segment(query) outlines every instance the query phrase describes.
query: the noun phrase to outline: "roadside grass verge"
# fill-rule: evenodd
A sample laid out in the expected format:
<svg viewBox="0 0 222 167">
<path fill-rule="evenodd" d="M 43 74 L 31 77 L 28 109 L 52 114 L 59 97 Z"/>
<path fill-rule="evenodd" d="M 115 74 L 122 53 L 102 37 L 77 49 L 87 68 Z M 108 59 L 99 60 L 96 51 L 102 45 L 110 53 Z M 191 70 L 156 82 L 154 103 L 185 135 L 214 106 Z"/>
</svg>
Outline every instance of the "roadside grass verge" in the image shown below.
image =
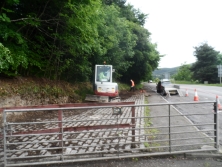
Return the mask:
<svg viewBox="0 0 222 167">
<path fill-rule="evenodd" d="M 215 86 L 222 87 L 222 84 L 198 84 L 198 85 L 211 86 Z"/>
<path fill-rule="evenodd" d="M 130 85 L 125 84 L 123 83 L 119 83 L 118 81 L 117 85 L 118 84 L 119 91 L 121 92 L 121 90 L 129 90 L 130 89 Z"/>
<path fill-rule="evenodd" d="M 190 81 L 181 81 L 171 80 L 172 83 L 177 84 L 193 84 L 198 85 L 211 86 L 215 86 L 222 87 L 222 84 L 217 83 L 219 84 L 206 84 L 193 81 L 194 82 Z"/>
<path fill-rule="evenodd" d="M 150 110 L 148 106 L 146 106 L 144 112 L 144 117 L 147 117 L 145 118 L 144 119 L 144 128 L 150 127 L 152 124 L 151 118 L 149 118 L 150 114 Z M 156 138 L 156 134 L 160 132 L 157 129 L 153 128 L 149 129 L 146 129 L 144 130 L 146 135 L 147 134 L 148 134 L 147 139 L 152 141 L 153 140 L 157 139 Z M 161 145 L 155 142 L 145 142 L 144 145 L 146 148 L 152 147 L 157 147 Z M 147 104 L 148 104 L 148 99 L 146 96 L 145 99 L 144 103 Z M 150 152 L 151 151 L 153 150 L 150 148 Z"/>
<path fill-rule="evenodd" d="M 175 80 L 171 80 L 172 83 L 179 84 L 200 84 L 198 82 L 186 81 L 181 81 Z"/>
</svg>

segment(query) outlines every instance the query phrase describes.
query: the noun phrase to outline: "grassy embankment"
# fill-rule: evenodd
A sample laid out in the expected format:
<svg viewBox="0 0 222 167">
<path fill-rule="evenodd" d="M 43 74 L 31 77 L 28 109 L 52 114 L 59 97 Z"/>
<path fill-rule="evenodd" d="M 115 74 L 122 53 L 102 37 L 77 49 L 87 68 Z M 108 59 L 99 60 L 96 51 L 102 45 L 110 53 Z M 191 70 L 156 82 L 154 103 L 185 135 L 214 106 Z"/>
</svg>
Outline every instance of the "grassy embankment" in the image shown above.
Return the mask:
<svg viewBox="0 0 222 167">
<path fill-rule="evenodd" d="M 92 83 L 86 82 L 73 83 L 69 83 L 64 81 L 58 81 L 50 80 L 43 78 L 33 78 L 19 77 L 17 78 L 8 78 L 0 79 L 0 97 L 4 98 L 9 97 L 15 96 L 16 95 L 22 97 L 28 97 L 33 98 L 33 97 L 41 99 L 47 98 L 52 99 L 51 102 L 55 103 L 59 102 L 56 100 L 60 97 L 68 97 L 69 101 L 68 100 L 69 103 L 78 102 L 83 102 L 85 98 L 86 94 L 93 94 L 93 90 Z M 130 89 L 130 85 L 131 83 L 128 84 L 118 83 L 119 88 L 119 92 Z M 142 88 L 142 84 L 137 84 L 135 89 L 139 89 Z"/>
<path fill-rule="evenodd" d="M 56 99 L 60 98 L 61 97 L 67 97 L 69 98 L 69 102 L 81 102 L 83 99 L 85 94 L 88 93 L 92 92 L 91 88 L 92 86 L 88 83 L 78 83 L 72 84 L 67 82 L 61 81 L 56 81 L 40 78 L 26 78 L 20 77 L 22 78 L 16 78 L 0 80 L 1 85 L 0 88 L 0 97 L 6 98 L 9 97 L 18 96 L 27 98 L 27 97 L 31 98 L 35 98 L 42 99 L 46 98 L 53 99 L 49 101 L 51 101 L 56 103 Z"/>
</svg>

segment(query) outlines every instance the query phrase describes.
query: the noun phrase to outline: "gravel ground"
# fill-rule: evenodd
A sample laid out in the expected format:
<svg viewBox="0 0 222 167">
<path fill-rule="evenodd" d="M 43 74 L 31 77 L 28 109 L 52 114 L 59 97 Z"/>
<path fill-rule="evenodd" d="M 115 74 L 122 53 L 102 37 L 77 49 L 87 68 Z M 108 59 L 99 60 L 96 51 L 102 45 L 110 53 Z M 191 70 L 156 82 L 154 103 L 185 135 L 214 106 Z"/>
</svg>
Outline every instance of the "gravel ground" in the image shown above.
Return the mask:
<svg viewBox="0 0 222 167">
<path fill-rule="evenodd" d="M 175 156 L 171 157 L 173 156 L 165 157 L 167 156 L 163 157 L 149 157 L 124 159 L 113 160 L 101 161 L 87 162 L 75 163 L 59 165 L 48 165 L 47 167 L 96 167 L 221 167 L 222 165 L 222 159 L 218 158 L 185 158 L 182 156 L 175 157 Z M 38 167 L 42 167 L 44 166 L 40 166 Z"/>
<path fill-rule="evenodd" d="M 157 156 L 151 157 L 130 158 L 124 159 L 105 160 L 97 161 L 81 162 L 75 163 L 65 164 L 47 165 L 47 167 L 73 167 L 71 166 L 80 167 L 199 167 L 197 166 L 204 167 L 217 167 L 222 166 L 222 155 L 220 154 L 216 154 L 208 152 L 204 153 L 199 153 L 197 157 L 193 152 L 193 154 L 181 155 L 173 155 L 158 157 Z M 149 96 L 148 99 L 149 103 L 159 102 L 161 103 L 165 103 L 165 101 L 159 95 L 152 91 L 151 91 L 147 85 L 145 85 L 146 90 Z M 155 111 L 155 107 L 151 109 L 151 112 L 155 113 L 158 111 Z M 46 167 L 44 165 L 40 167 Z"/>
</svg>

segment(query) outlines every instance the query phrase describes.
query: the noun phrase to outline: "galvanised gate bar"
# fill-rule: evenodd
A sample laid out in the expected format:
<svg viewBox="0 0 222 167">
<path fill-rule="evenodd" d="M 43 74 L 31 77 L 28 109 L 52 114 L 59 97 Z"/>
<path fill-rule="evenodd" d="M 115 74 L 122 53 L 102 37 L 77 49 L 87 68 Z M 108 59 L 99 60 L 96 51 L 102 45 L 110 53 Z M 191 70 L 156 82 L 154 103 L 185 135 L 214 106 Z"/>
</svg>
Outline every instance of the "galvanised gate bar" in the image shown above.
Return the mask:
<svg viewBox="0 0 222 167">
<path fill-rule="evenodd" d="M 206 151 L 200 148 L 205 145 L 211 146 L 207 151 L 218 151 L 219 147 L 218 136 L 218 113 L 207 110 L 199 115 L 194 113 L 186 115 L 179 114 L 171 107 L 174 105 L 188 105 L 193 103 L 172 103 L 150 104 L 138 104 L 144 100 L 142 95 L 140 102 L 130 102 L 89 104 L 89 106 L 71 106 L 76 104 L 59 105 L 38 107 L 29 107 L 25 109 L 5 109 L 3 112 L 3 138 L 4 144 L 3 155 L 4 166 L 28 166 L 33 165 L 62 163 L 123 158 L 158 155 L 177 154 L 192 152 Z M 178 118 L 192 116 L 190 115 L 207 116 L 211 118 L 210 122 L 198 124 L 194 124 L 184 119 L 184 121 L 176 122 Z M 168 109 L 162 111 L 162 115 L 152 116 L 148 108 L 164 106 Z M 209 101 L 207 102 L 194 102 L 197 104 L 207 103 L 215 106 L 215 112 L 217 108 L 216 102 Z M 162 122 L 161 127 L 158 123 Z"/>
</svg>

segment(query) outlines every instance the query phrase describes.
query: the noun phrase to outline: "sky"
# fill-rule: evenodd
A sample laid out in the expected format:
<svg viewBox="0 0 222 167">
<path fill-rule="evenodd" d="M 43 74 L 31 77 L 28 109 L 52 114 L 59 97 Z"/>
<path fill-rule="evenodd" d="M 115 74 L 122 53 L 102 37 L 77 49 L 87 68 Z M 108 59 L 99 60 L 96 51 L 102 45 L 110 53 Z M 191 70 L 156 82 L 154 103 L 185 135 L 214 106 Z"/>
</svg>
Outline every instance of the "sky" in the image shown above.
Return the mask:
<svg viewBox="0 0 222 167">
<path fill-rule="evenodd" d="M 159 68 L 171 68 L 180 66 L 183 64 L 188 64 L 196 62 L 196 58 L 194 55 L 195 47 L 197 47 L 204 43 L 207 43 L 217 51 L 220 51 L 222 54 L 222 0 L 127 0 L 127 2 L 134 6 L 135 9 L 139 9 L 143 13 L 148 15 L 146 22 L 144 26 L 151 34 L 151 42 L 157 44 L 157 49 L 161 55 L 166 55 L 160 59 Z"/>
</svg>

